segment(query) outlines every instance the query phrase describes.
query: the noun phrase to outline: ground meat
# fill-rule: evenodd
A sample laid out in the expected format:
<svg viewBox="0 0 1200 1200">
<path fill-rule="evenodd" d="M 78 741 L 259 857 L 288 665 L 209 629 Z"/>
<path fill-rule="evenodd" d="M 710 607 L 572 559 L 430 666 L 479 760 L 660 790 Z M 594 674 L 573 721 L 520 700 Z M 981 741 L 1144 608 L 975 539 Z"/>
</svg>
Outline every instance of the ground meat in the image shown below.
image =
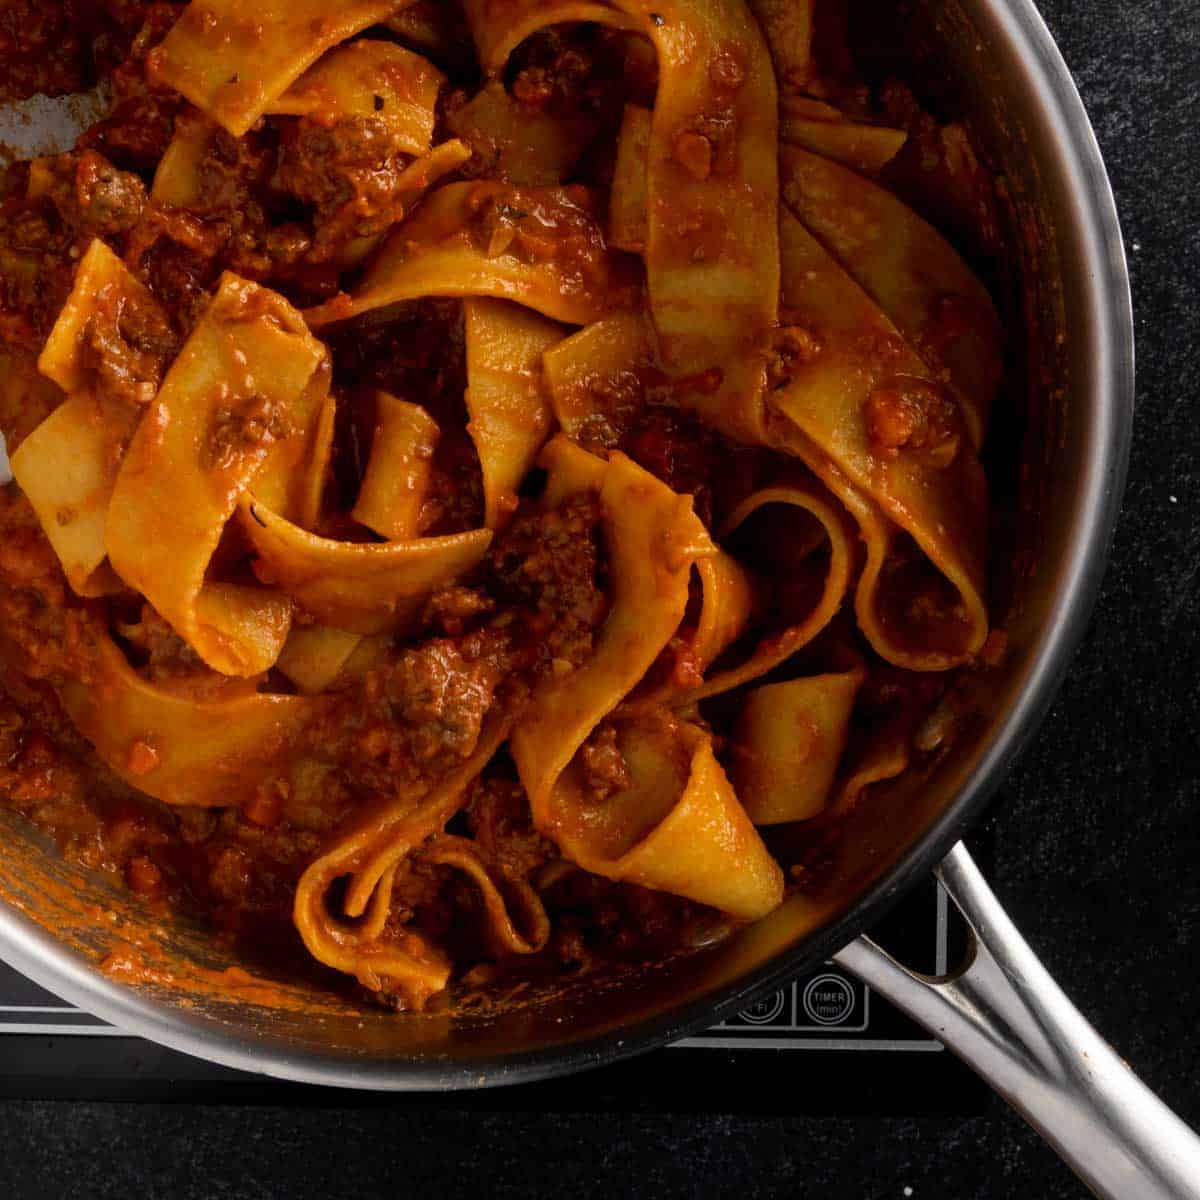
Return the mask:
<svg viewBox="0 0 1200 1200">
<path fill-rule="evenodd" d="M 126 56 L 149 5 L 147 0 L 8 0 L 0 9 L 0 102 L 24 98 L 37 93 L 58 95 L 88 90 Z"/>
<path fill-rule="evenodd" d="M 578 753 L 584 785 L 594 800 L 602 801 L 630 786 L 632 781 L 628 765 L 618 744 L 616 727 L 610 722 L 603 722 L 595 728 Z"/>
<path fill-rule="evenodd" d="M 37 357 L 73 285 L 76 264 L 89 241 L 64 224 L 54 206 L 44 198 L 28 199 L 29 165 L 16 163 L 6 174 L 7 199 L 0 205 L 0 334 L 10 347 L 19 346 Z"/>
<path fill-rule="evenodd" d="M 649 959 L 673 952 L 686 943 L 688 934 L 712 911 L 683 898 L 629 884 L 615 883 L 579 870 L 566 873 L 542 894 L 554 929 L 546 955 L 561 965 L 585 970 L 615 958 Z"/>
<path fill-rule="evenodd" d="M 79 143 L 81 147 L 97 150 L 115 164 L 127 170 L 150 176 L 170 143 L 181 102 L 178 95 L 147 93 L 130 97 L 115 104 L 108 117 L 87 131 Z"/>
<path fill-rule="evenodd" d="M 405 213 L 398 187 L 400 176 L 413 159 L 398 150 L 393 129 L 380 118 L 358 117 L 342 120 L 331 126 L 314 119 L 302 118 L 282 125 L 278 162 L 272 185 L 311 207 L 316 231 L 316 248 L 329 252 L 349 238 L 370 237 L 385 230 Z"/>
<path fill-rule="evenodd" d="M 0 656 L 34 679 L 58 680 L 89 675 L 86 646 L 90 625 L 88 614 L 74 601 L 52 548 L 45 538 L 30 504 L 12 483 L 0 490 Z"/>
<path fill-rule="evenodd" d="M 199 307 L 199 295 L 209 288 L 225 267 L 244 277 L 285 290 L 296 284 L 304 297 L 311 295 L 310 280 L 305 260 L 312 246 L 312 233 L 295 220 L 278 221 L 270 179 L 275 165 L 276 148 L 271 130 L 258 130 L 238 140 L 196 112 L 177 121 L 180 133 L 195 141 L 200 151 L 195 168 L 195 194 L 186 210 L 151 199 L 129 236 L 126 256 L 146 283 L 178 317 L 183 328 L 190 328 Z"/>
<path fill-rule="evenodd" d="M 150 604 L 141 604 L 136 621 L 116 624 L 116 628 L 134 664 L 148 681 L 160 687 L 181 679 L 194 680 L 207 674 L 215 677 L 214 681 L 224 682 L 224 678 L 208 670 L 198 655 L 157 612 Z"/>
<path fill-rule="evenodd" d="M 584 498 L 549 513 L 529 503 L 499 538 L 480 571 L 474 592 L 457 589 L 434 608 L 458 611 L 466 632 L 426 640 L 418 645 L 393 651 L 359 680 L 330 698 L 328 710 L 304 733 L 298 752 L 333 765 L 340 780 L 356 794 L 422 793 L 472 753 L 491 709 L 520 703 L 514 693 L 557 665 L 581 663 L 590 651 L 595 628 L 604 615 L 605 601 L 597 583 L 598 551 L 593 534 L 600 515 L 595 500 Z"/>
<path fill-rule="evenodd" d="M 644 66 L 640 59 L 628 53 L 625 35 L 600 27 L 574 24 L 551 27 L 528 38 L 511 57 L 507 75 L 512 96 L 533 110 L 566 116 L 583 113 L 599 117 L 604 125 L 614 128 L 619 122 L 624 97 L 635 103 L 652 104 L 656 82 L 652 71 L 628 70 Z"/>
<path fill-rule="evenodd" d="M 534 829 L 527 797 L 518 780 L 501 771 L 494 771 L 478 781 L 472 789 L 465 816 L 467 825 L 485 858 L 494 862 L 514 878 L 527 878 L 542 866 L 558 857 L 557 847 Z"/>
<path fill-rule="evenodd" d="M 147 78 L 145 67 L 148 52 L 165 37 L 182 10 L 179 6 L 167 3 L 152 3 L 144 6 L 144 19 L 127 57 L 112 74 L 113 101 L 109 115 L 88 129 L 77 144 L 80 149 L 93 148 L 122 168 L 139 172 L 146 178 L 151 177 L 172 136 L 176 114 L 184 107 L 184 100 L 172 90 L 156 88 Z"/>
<path fill-rule="evenodd" d="M 513 666 L 505 633 L 486 629 L 456 639 L 437 639 L 391 654 L 351 687 L 335 696 L 325 716 L 310 726 L 302 747 L 316 759 L 334 764 L 341 778 L 359 793 L 394 795 L 399 788 L 420 791 L 455 767 L 473 752 L 497 688 Z"/>
<path fill-rule="evenodd" d="M 325 336 L 331 349 L 335 373 L 335 384 L 345 389 L 380 389 L 422 406 L 442 428 L 465 424 L 466 412 L 462 397 L 466 386 L 465 341 L 461 301 L 431 298 L 369 313 L 331 328 Z M 374 428 L 374 408 L 363 414 L 363 424 Z M 366 437 L 356 435 L 369 451 L 369 430 Z"/>
<path fill-rule="evenodd" d="M 79 235 L 89 238 L 97 236 L 113 240 L 128 232 L 138 223 L 146 198 L 146 186 L 136 174 L 119 170 L 97 151 L 89 149 L 39 161 L 38 186 L 57 210 L 64 224 Z"/>
<path fill-rule="evenodd" d="M 792 325 L 784 323 L 776 332 L 774 344 L 768 362 L 768 386 L 770 390 L 777 390 L 787 385 L 792 379 L 798 368 L 816 356 L 820 349 L 820 344 L 814 335 L 800 325 Z M 786 310 L 780 313 L 781 320 L 786 322 L 788 315 Z"/>
<path fill-rule="evenodd" d="M 182 333 L 188 332 L 196 322 L 207 303 L 208 294 L 220 275 L 221 265 L 219 259 L 163 236 L 155 239 L 147 251 L 138 257 L 139 277 L 172 314 L 175 322 Z"/>
<path fill-rule="evenodd" d="M 591 496 L 573 498 L 560 509 L 544 513 L 536 505 L 523 505 L 507 529 L 494 543 L 485 566 L 484 584 L 504 608 L 515 607 L 522 610 L 520 621 L 513 621 L 514 631 L 539 669 L 554 670 L 555 660 L 577 666 L 592 652 L 593 632 L 603 618 L 607 603 L 599 582 L 599 551 L 595 535 L 600 518 L 599 503 Z"/>
<path fill-rule="evenodd" d="M 434 594 L 427 603 L 423 619 L 424 624 L 452 637 L 460 636 L 472 622 L 481 616 L 495 611 L 496 605 L 493 599 L 480 590 L 463 586 L 451 586 Z"/>
<path fill-rule="evenodd" d="M 178 337 L 160 308 L 121 294 L 115 286 L 109 285 L 96 296 L 96 308 L 85 329 L 81 344 L 80 364 L 92 373 L 97 393 L 112 400 L 133 404 L 146 404 L 154 397 L 167 366 L 178 351 Z"/>
<path fill-rule="evenodd" d="M 291 434 L 294 430 L 289 415 L 282 407 L 262 395 L 255 395 L 219 408 L 215 412 L 205 452 L 207 464 L 218 469 L 228 469 L 241 460 L 244 455 L 253 450 L 266 448 Z"/>
<path fill-rule="evenodd" d="M 961 442 L 961 424 L 956 403 L 944 389 L 924 380 L 904 378 L 873 390 L 864 403 L 863 414 L 870 443 L 884 455 L 895 456 L 902 448 L 920 453 L 925 460 L 935 466 L 947 466 L 957 455 Z"/>
<path fill-rule="evenodd" d="M 692 495 L 695 512 L 705 524 L 712 527 L 750 490 L 752 480 L 762 472 L 764 456 L 760 451 L 726 442 L 694 416 L 681 410 L 664 406 L 650 406 L 636 413 L 626 428 L 620 431 L 618 446 L 636 462 L 680 494 Z"/>
<path fill-rule="evenodd" d="M 495 658 L 482 656 L 469 661 L 457 644 L 449 639 L 437 639 L 405 652 L 383 681 L 383 691 L 393 719 L 411 726 L 413 750 L 419 758 L 430 758 L 442 753 L 451 753 L 463 757 L 473 749 L 490 702 L 498 665 Z"/>
</svg>

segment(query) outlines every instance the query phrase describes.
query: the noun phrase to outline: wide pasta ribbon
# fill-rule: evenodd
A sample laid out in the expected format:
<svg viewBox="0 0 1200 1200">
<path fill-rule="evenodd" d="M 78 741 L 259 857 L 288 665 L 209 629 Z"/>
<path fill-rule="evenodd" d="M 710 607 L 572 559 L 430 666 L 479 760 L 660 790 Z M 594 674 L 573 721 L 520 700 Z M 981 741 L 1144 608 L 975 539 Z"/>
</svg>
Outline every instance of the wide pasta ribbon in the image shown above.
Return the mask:
<svg viewBox="0 0 1200 1200">
<path fill-rule="evenodd" d="M 306 531 L 247 495 L 240 502 L 241 522 L 258 556 L 263 571 L 316 620 L 340 630 L 361 634 L 402 631 L 414 621 L 431 592 L 448 585 L 475 567 L 485 554 L 492 539 L 492 531 L 484 529 L 444 536 L 385 543 L 356 543 L 331 540 Z"/>
<path fill-rule="evenodd" d="M 371 990 L 399 992 L 414 1008 L 447 985 L 451 964 L 445 955 L 413 931 L 384 936 L 397 866 L 426 840 L 439 832 L 462 805 L 467 789 L 508 736 L 512 715 L 493 717 L 484 727 L 473 753 L 420 799 L 398 798 L 357 819 L 352 827 L 340 833 L 333 846 L 306 869 L 297 886 L 293 910 L 295 924 L 310 953 L 321 963 L 350 975 Z M 330 903 L 330 889 L 341 878 L 348 882 L 340 907 L 348 921 L 335 914 Z"/>
<path fill-rule="evenodd" d="M 619 452 L 601 461 L 560 437 L 551 442 L 543 461 L 549 473 L 546 503 L 555 504 L 580 491 L 597 490 L 612 582 L 610 610 L 590 659 L 574 671 L 542 681 L 512 733 L 511 748 L 538 829 L 558 843 L 567 857 L 594 873 L 684 895 L 748 919 L 770 912 L 782 896 L 782 876 L 742 809 L 712 753 L 711 741 L 703 731 L 663 715 L 619 724 L 622 751 L 631 771 L 631 786 L 597 805 L 581 781 L 576 754 L 592 732 L 642 678 L 681 623 L 687 604 L 689 574 L 694 564 L 717 552 L 687 498 L 675 493 Z"/>
<path fill-rule="evenodd" d="M 104 339 L 121 340 L 122 322 L 169 331 L 167 319 L 157 301 L 100 239 L 94 239 L 81 259 L 72 288 L 38 360 L 39 371 L 69 393 L 67 399 L 38 426 L 11 456 L 12 472 L 32 506 L 74 592 L 91 597 L 118 590 L 121 584 L 107 564 L 106 531 L 109 506 L 122 458 L 143 411 L 136 395 L 123 400 L 108 399 L 84 349 L 89 339 L 104 345 Z M 141 383 L 153 395 L 154 380 Z M 125 345 L 122 352 L 137 358 L 137 353 Z"/>
<path fill-rule="evenodd" d="M 789 92 L 804 88 L 812 82 L 817 71 L 812 52 L 814 11 L 816 0 L 746 0 L 747 6 L 762 29 L 770 52 L 780 91 Z"/>
<path fill-rule="evenodd" d="M 797 146 L 861 172 L 875 175 L 902 149 L 908 137 L 905 131 L 884 126 L 858 123 L 846 120 L 835 108 L 820 116 L 809 115 L 805 109 L 797 110 L 783 100 L 781 107 L 780 142 Z"/>
<path fill-rule="evenodd" d="M 586 115 L 561 115 L 533 109 L 514 99 L 499 80 L 488 80 L 467 104 L 448 114 L 446 124 L 451 133 L 471 145 L 477 161 L 487 167 L 489 176 L 523 187 L 554 186 L 564 182 L 596 134 L 597 123 Z"/>
<path fill-rule="evenodd" d="M 475 446 L 482 470 L 486 527 L 493 530 L 505 524 L 517 505 L 517 489 L 533 464 L 553 424 L 553 415 L 542 388 L 542 354 L 564 339 L 564 329 L 527 309 L 501 301 L 469 298 L 464 304 L 464 318 L 468 385 L 465 398 L 469 419 L 467 428 Z"/>
<path fill-rule="evenodd" d="M 644 252 L 652 313 L 664 363 L 677 380 L 682 400 L 722 432 L 741 440 L 760 443 L 764 436 L 765 355 L 777 317 L 779 266 L 778 244 L 777 97 L 771 61 L 760 30 L 741 0 L 615 0 L 612 5 L 581 5 L 530 0 L 473 0 L 466 8 L 484 68 L 496 74 L 516 43 L 539 29 L 569 21 L 590 20 L 618 28 L 635 28 L 651 40 L 658 55 L 659 87 L 651 120 L 645 187 L 647 210 Z"/>
<path fill-rule="evenodd" d="M 744 698 L 731 745 L 731 773 L 740 800 L 756 825 L 769 825 L 813 818 L 827 807 L 847 742 L 855 698 L 866 672 L 861 663 L 845 670 L 756 687 Z"/>
<path fill-rule="evenodd" d="M 379 390 L 375 395 L 376 419 L 369 460 L 351 516 L 389 541 L 408 541 L 419 537 L 421 513 L 432 477 L 432 461 L 441 430 L 424 409 Z M 275 666 L 306 695 L 324 691 L 341 673 L 363 640 L 363 635 L 325 625 L 296 625 L 294 624 Z M 318 507 L 313 503 L 310 519 L 297 522 L 301 529 L 310 529 L 317 523 Z M 328 447 L 320 457 L 323 470 L 328 461 Z"/>
<path fill-rule="evenodd" d="M 106 527 L 106 544 L 111 565 L 128 586 L 141 592 L 208 665 L 228 675 L 254 675 L 276 660 L 290 623 L 291 603 L 284 596 L 261 588 L 205 581 L 210 560 L 243 491 L 261 471 L 267 488 L 276 498 L 288 491 L 287 482 L 309 443 L 328 388 L 324 347 L 309 334 L 299 314 L 278 295 L 228 273 L 179 354 L 129 446 L 114 487 Z"/>
<path fill-rule="evenodd" d="M 126 407 L 115 413 L 90 392 L 81 392 L 64 400 L 22 443 L 10 458 L 13 476 L 30 502 L 74 592 L 89 598 L 119 590 L 122 584 L 108 565 L 105 537 L 109 506 L 120 460 L 140 414 Z"/>
<path fill-rule="evenodd" d="M 398 149 L 410 155 L 425 155 L 432 146 L 439 92 L 446 78 L 427 59 L 391 42 L 362 38 L 329 51 L 267 108 L 271 114 L 307 116 L 328 125 L 345 119 L 362 118 L 377 122 L 386 129 Z"/>
<path fill-rule="evenodd" d="M 585 439 L 589 433 L 603 433 L 610 417 L 618 419 L 640 406 L 648 383 L 663 378 L 653 329 L 644 312 L 632 311 L 613 314 L 588 326 L 547 350 L 543 356 L 544 380 L 556 420 L 564 432 L 575 441 Z"/>
<path fill-rule="evenodd" d="M 609 213 L 609 240 L 614 246 L 632 253 L 645 254 L 647 244 L 649 212 L 648 187 L 648 166 L 653 116 L 652 111 L 636 105 L 626 105 L 618 135 Z"/>
<path fill-rule="evenodd" d="M 423 408 L 381 391 L 375 393 L 376 417 L 370 455 L 352 514 L 355 519 L 389 541 L 405 541 L 419 536 L 421 511 L 426 500 L 433 473 L 433 458 L 440 435 L 439 427 Z"/>
<path fill-rule="evenodd" d="M 228 699 L 201 701 L 151 685 L 132 670 L 119 648 L 106 637 L 98 643 L 87 681 L 73 678 L 61 686 L 60 694 L 65 711 L 110 769 L 139 791 L 170 805 L 221 807 L 236 805 L 253 796 L 256 787 L 278 769 L 291 738 L 313 717 L 317 702 L 302 697 L 241 692 Z"/>
<path fill-rule="evenodd" d="M 943 237 L 890 192 L 841 165 L 794 145 L 780 148 L 782 196 L 787 206 L 870 296 L 937 375 L 945 373 L 960 404 L 974 448 L 981 446 L 990 406 L 1001 376 L 1003 333 L 988 292 Z"/>
<path fill-rule="evenodd" d="M 244 134 L 326 50 L 407 7 L 414 0 L 259 0 L 251 5 L 238 0 L 192 0 L 162 43 L 149 56 L 151 78 L 177 90 L 236 137 Z"/>
<path fill-rule="evenodd" d="M 877 306 L 794 218 L 785 213 L 781 220 L 784 272 L 783 304 L 792 324 L 787 381 L 770 395 L 775 444 L 801 457 L 843 503 L 859 524 L 868 557 L 856 591 L 856 612 L 864 633 L 884 659 L 914 670 L 942 670 L 958 665 L 980 649 L 988 631 L 984 600 L 984 537 L 987 526 L 987 486 L 958 405 Z M 902 543 L 901 530 L 911 538 L 911 547 Z"/>
<path fill-rule="evenodd" d="M 317 327 L 399 302 L 434 296 L 462 298 L 476 296 L 512 300 L 563 323 L 582 325 L 637 301 L 637 286 L 608 250 L 593 217 L 564 189 L 522 189 L 483 181 L 451 183 L 435 191 L 387 240 L 352 296 L 341 295 L 305 313 L 310 325 Z M 564 253 L 559 242 L 570 241 L 571 254 Z"/>
<path fill-rule="evenodd" d="M 645 711 L 666 703 L 678 707 L 735 688 L 773 669 L 814 639 L 834 616 L 848 591 L 856 563 L 851 529 L 834 497 L 814 479 L 785 479 L 746 498 L 728 517 L 719 533 L 727 542 L 759 511 L 777 505 L 786 506 L 805 522 L 801 530 L 786 522 L 772 533 L 772 566 L 784 549 L 791 577 L 806 573 L 810 556 L 827 547 L 818 582 L 794 603 L 783 603 L 787 624 L 766 637 L 742 664 L 727 664 L 709 680 L 699 679 L 740 637 L 755 613 L 755 588 L 750 574 L 734 557 L 721 551 L 696 562 L 703 601 L 695 624 L 675 638 L 668 654 L 675 656 L 670 679 L 653 679 L 622 706 L 622 712 Z M 544 373 L 555 415 L 564 432 L 576 440 L 604 434 L 610 420 L 620 423 L 623 407 L 634 406 L 658 375 L 653 332 L 641 313 L 623 313 L 606 318 L 565 339 L 543 356 Z"/>
</svg>

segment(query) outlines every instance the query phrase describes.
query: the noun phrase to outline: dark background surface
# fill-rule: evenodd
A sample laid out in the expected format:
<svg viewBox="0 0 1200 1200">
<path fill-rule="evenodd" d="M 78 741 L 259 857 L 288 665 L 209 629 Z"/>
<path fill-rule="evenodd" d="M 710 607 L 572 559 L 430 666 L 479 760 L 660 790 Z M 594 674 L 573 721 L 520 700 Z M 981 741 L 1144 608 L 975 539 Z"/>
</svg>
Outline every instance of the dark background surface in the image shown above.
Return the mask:
<svg viewBox="0 0 1200 1200">
<path fill-rule="evenodd" d="M 995 890 L 1063 986 L 1152 1087 L 1193 1123 L 1200 1123 L 1200 954 L 1196 819 L 1200 774 L 1200 439 L 1197 429 L 1200 327 L 1195 308 L 1200 272 L 1200 17 L 1194 0 L 1043 0 L 1042 7 L 1079 84 L 1110 168 L 1122 216 L 1133 279 L 1138 333 L 1139 405 L 1129 487 L 1109 572 L 1092 629 L 1047 724 L 992 808 Z M 996 1100 L 975 1116 L 906 1118 L 548 1111 L 528 1094 L 496 1092 L 462 1107 L 285 1107 L 16 1102 L 0 1104 L 0 1190 L 17 1195 L 187 1197 L 364 1194 L 789 1195 L 859 1197 L 1078 1197 L 1084 1193 L 1046 1147 Z M 911 1087 L 922 1089 L 922 1063 L 916 1062 Z M 795 1088 L 812 1088 L 799 1063 Z"/>
</svg>

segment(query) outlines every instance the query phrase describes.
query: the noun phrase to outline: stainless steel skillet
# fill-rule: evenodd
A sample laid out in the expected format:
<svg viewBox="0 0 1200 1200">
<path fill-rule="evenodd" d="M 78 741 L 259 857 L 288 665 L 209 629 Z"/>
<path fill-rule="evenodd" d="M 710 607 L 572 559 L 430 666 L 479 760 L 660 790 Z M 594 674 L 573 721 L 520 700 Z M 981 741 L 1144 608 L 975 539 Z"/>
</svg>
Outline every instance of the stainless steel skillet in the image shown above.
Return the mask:
<svg viewBox="0 0 1200 1200">
<path fill-rule="evenodd" d="M 14 818 L 0 820 L 0 957 L 54 991 L 126 1029 L 192 1054 L 240 1068 L 313 1083 L 385 1090 L 431 1090 L 491 1086 L 554 1076 L 642 1052 L 719 1020 L 803 969 L 832 956 L 922 1021 L 1030 1119 L 1099 1195 L 1141 1198 L 1200 1196 L 1200 1142 L 1129 1074 L 1071 1006 L 1017 935 L 957 840 L 977 816 L 1045 711 L 1084 628 L 1096 593 L 1123 483 L 1133 410 L 1133 341 L 1128 284 L 1116 212 L 1100 156 L 1071 78 L 1030 0 L 914 0 L 906 6 L 914 38 L 926 51 L 922 69 L 947 80 L 944 103 L 964 118 L 1004 177 L 1013 202 L 1009 238 L 1016 335 L 1010 403 L 1021 413 L 1022 470 L 1002 531 L 1025 570 L 1002 588 L 1012 652 L 990 681 L 979 715 L 932 778 L 890 798 L 887 810 L 865 805 L 831 846 L 819 887 L 725 945 L 659 968 L 598 979 L 498 1011 L 405 1019 L 363 1011 L 284 979 L 274 991 L 230 988 L 224 959 L 200 930 L 145 913 L 131 898 L 69 868 Z M 968 962 L 946 980 L 934 981 L 912 974 L 860 936 L 906 888 L 935 869 L 974 931 Z M 94 969 L 115 939 L 156 946 L 164 964 L 156 982 L 131 988 Z"/>
</svg>

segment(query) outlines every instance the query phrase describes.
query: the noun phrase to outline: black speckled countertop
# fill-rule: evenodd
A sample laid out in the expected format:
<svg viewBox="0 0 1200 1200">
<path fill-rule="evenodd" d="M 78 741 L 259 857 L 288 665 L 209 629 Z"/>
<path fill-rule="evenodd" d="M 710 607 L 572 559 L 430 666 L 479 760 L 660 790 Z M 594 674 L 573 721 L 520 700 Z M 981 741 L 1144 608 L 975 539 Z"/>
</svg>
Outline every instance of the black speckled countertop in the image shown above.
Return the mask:
<svg viewBox="0 0 1200 1200">
<path fill-rule="evenodd" d="M 995 889 L 1065 988 L 1149 1084 L 1192 1123 L 1200 1123 L 1200 854 L 1200 420 L 1200 11 L 1193 0 L 1043 0 L 1043 9 L 1078 82 L 1113 176 L 1133 275 L 1138 340 L 1139 404 L 1128 494 L 1103 595 L 1091 630 L 1049 720 L 992 809 Z M 1031 1132 L 996 1100 L 980 1115 L 955 1118 L 804 1118 L 787 1116 L 529 1112 L 500 1092 L 467 1110 L 366 1107 L 333 1109 L 8 1101 L 0 1106 L 0 1191 L 18 1196 L 188 1197 L 475 1194 L 912 1197 L 1079 1197 L 1084 1191 Z"/>
</svg>

